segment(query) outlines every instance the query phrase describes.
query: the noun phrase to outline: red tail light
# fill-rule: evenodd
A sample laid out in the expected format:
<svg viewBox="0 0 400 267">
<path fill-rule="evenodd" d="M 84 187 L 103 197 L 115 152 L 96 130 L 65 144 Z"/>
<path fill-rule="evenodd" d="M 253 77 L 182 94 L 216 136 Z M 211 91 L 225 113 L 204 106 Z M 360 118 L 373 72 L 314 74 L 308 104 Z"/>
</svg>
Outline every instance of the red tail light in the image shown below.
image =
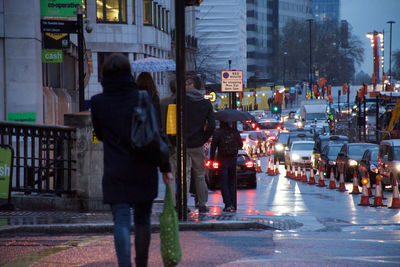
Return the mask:
<svg viewBox="0 0 400 267">
<path fill-rule="evenodd" d="M 272 141 L 276 140 L 276 136 L 268 136 L 268 140 L 271 141 Z"/>
<path fill-rule="evenodd" d="M 276 128 L 277 130 L 281 130 L 281 126 L 279 124 Z"/>
<path fill-rule="evenodd" d="M 219 163 L 216 161 L 215 160 L 212 164 L 213 169 L 218 169 L 219 167 Z"/>
<path fill-rule="evenodd" d="M 257 131 L 261 129 L 259 128 L 258 126 L 256 129 Z"/>
<path fill-rule="evenodd" d="M 253 168 L 254 167 L 254 163 L 251 161 L 247 161 L 245 164 L 246 167 L 249 168 Z"/>
<path fill-rule="evenodd" d="M 255 143 L 258 144 L 259 142 L 258 138 L 257 140 L 256 138 Z"/>
<path fill-rule="evenodd" d="M 253 123 L 251 124 L 252 128 L 255 128 L 255 123 Z"/>
<path fill-rule="evenodd" d="M 211 160 L 207 160 L 205 163 L 205 167 L 210 167 L 212 162 Z"/>
</svg>

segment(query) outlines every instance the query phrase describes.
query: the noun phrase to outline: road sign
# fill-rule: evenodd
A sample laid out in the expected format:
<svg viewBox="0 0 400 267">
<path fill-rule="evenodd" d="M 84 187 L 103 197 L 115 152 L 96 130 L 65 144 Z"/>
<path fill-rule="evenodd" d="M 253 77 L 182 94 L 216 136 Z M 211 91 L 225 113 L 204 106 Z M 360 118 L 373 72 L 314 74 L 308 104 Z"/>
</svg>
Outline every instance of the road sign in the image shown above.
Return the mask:
<svg viewBox="0 0 400 267">
<path fill-rule="evenodd" d="M 78 26 L 77 21 L 57 20 L 43 20 L 42 18 L 41 23 L 41 31 L 43 32 L 58 33 L 78 33 Z"/>
<path fill-rule="evenodd" d="M 243 92 L 243 71 L 236 70 L 230 71 L 224 70 L 226 71 L 221 71 L 221 92 Z"/>
<path fill-rule="evenodd" d="M 11 147 L 7 146 L 0 145 L 0 206 L 5 206 L 10 204 L 11 181 L 12 175 L 13 161 L 12 163 L 13 155 L 13 151 Z"/>
<path fill-rule="evenodd" d="M 47 49 L 59 49 L 68 48 L 69 46 L 69 34 L 67 33 L 46 33 L 43 35 L 44 39 L 43 37 L 44 48 Z"/>
<path fill-rule="evenodd" d="M 42 51 L 42 63 L 62 63 L 63 61 L 63 54 L 62 50 L 44 49 Z"/>
</svg>

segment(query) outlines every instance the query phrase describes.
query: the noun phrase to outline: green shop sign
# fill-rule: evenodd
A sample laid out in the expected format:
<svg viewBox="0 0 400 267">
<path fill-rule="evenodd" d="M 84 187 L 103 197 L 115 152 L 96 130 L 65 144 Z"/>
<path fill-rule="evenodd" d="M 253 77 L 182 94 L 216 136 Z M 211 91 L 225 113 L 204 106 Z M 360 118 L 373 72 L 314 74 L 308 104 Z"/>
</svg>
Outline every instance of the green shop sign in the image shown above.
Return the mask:
<svg viewBox="0 0 400 267">
<path fill-rule="evenodd" d="M 41 14 L 42 17 L 76 17 L 75 11 L 77 10 L 76 5 L 82 5 L 82 0 L 41 0 L 40 2 Z"/>
<path fill-rule="evenodd" d="M 19 113 L 8 113 L 7 120 L 10 121 L 17 122 L 32 123 L 36 123 L 36 113 L 30 112 L 21 112 Z"/>
<path fill-rule="evenodd" d="M 63 54 L 62 50 L 44 49 L 42 51 L 42 63 L 62 63 L 63 61 Z"/>
<path fill-rule="evenodd" d="M 10 196 L 11 181 L 12 173 L 12 161 L 13 151 L 11 147 L 5 146 L 0 146 L 0 206 L 4 206 L 9 204 Z"/>
</svg>

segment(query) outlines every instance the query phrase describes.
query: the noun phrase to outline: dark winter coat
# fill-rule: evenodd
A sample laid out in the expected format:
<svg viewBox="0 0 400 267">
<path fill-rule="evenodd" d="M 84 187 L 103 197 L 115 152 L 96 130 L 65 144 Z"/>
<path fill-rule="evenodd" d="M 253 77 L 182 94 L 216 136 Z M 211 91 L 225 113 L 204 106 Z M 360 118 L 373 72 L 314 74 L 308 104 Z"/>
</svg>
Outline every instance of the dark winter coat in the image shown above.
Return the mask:
<svg viewBox="0 0 400 267">
<path fill-rule="evenodd" d="M 157 196 L 158 190 L 158 172 L 156 163 L 152 160 L 133 150 L 130 145 L 130 130 L 133 105 L 137 105 L 138 93 L 134 79 L 130 73 L 127 73 L 118 77 L 106 78 L 102 80 L 103 92 L 91 98 L 91 111 L 93 126 L 96 136 L 103 142 L 104 152 L 104 171 L 102 184 L 103 186 L 103 199 L 105 203 L 131 203 L 146 202 L 154 200 Z M 167 164 L 159 167 L 162 172 L 169 172 L 171 167 Z"/>
<path fill-rule="evenodd" d="M 210 149 L 210 160 L 214 160 L 215 158 L 216 149 L 219 147 L 226 137 L 227 136 L 232 133 L 235 138 L 235 139 L 237 146 L 236 154 L 237 154 L 238 150 L 242 148 L 243 144 L 240 134 L 237 129 L 235 129 L 231 127 L 223 127 L 216 129 L 213 135 L 213 137 Z M 217 159 L 220 160 L 227 158 L 235 157 L 236 155 L 225 155 L 221 153 L 217 153 Z"/>
<path fill-rule="evenodd" d="M 188 148 L 194 148 L 203 146 L 211 136 L 215 128 L 215 118 L 212 105 L 209 100 L 204 98 L 203 94 L 197 89 L 190 89 L 186 91 L 186 102 L 185 131 L 184 135 L 186 142 Z"/>
</svg>

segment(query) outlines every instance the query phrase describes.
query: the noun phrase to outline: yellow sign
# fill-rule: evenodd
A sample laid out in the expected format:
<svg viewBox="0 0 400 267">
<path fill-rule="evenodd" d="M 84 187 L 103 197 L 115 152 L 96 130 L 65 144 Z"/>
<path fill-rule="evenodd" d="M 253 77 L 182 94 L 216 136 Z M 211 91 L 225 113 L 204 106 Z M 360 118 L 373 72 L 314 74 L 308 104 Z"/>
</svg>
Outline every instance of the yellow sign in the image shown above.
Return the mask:
<svg viewBox="0 0 400 267">
<path fill-rule="evenodd" d="M 93 129 L 92 128 L 91 135 L 91 139 L 92 143 L 100 143 L 100 141 L 96 136 Z"/>
<path fill-rule="evenodd" d="M 53 39 L 58 40 L 59 40 L 69 35 L 66 33 L 45 33 L 45 35 Z"/>
</svg>

